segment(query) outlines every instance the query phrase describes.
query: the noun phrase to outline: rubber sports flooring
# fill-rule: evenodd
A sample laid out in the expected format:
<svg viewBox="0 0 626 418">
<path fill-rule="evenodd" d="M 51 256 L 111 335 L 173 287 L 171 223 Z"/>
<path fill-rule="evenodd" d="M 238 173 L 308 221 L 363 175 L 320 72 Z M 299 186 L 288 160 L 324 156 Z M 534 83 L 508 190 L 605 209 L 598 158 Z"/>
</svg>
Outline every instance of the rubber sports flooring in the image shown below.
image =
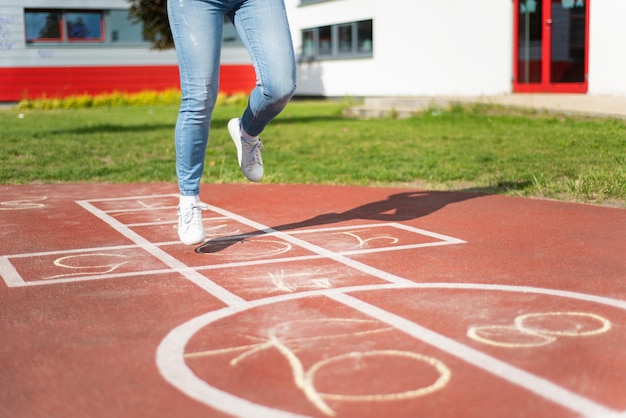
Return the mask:
<svg viewBox="0 0 626 418">
<path fill-rule="evenodd" d="M 0 416 L 6 418 L 73 417 L 431 417 L 626 417 L 626 211 L 621 209 L 465 192 L 437 192 L 391 188 L 259 184 L 205 185 L 201 197 L 210 207 L 203 215 L 208 240 L 193 248 L 178 243 L 176 231 L 176 189 L 172 184 L 72 184 L 58 185 L 0 186 Z"/>
</svg>

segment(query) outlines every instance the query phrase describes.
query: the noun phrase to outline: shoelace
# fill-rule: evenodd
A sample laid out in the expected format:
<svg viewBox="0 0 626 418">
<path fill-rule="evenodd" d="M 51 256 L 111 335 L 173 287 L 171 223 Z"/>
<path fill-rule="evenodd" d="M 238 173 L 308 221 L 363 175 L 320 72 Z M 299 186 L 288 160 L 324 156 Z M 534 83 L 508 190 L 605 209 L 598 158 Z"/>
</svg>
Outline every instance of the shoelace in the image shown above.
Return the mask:
<svg viewBox="0 0 626 418">
<path fill-rule="evenodd" d="M 202 202 L 198 202 L 197 204 L 193 204 L 184 208 L 184 210 L 181 210 L 181 215 L 184 225 L 198 224 L 202 224 L 201 215 L 201 211 L 209 208 L 207 204 Z"/>
<path fill-rule="evenodd" d="M 261 152 L 265 151 L 264 150 L 264 147 L 261 141 L 259 140 L 258 139 L 254 145 L 252 145 L 249 143 L 246 144 L 253 146 L 252 147 L 248 155 L 248 164 L 251 165 L 256 164 L 254 163 L 262 164 L 261 159 Z"/>
</svg>

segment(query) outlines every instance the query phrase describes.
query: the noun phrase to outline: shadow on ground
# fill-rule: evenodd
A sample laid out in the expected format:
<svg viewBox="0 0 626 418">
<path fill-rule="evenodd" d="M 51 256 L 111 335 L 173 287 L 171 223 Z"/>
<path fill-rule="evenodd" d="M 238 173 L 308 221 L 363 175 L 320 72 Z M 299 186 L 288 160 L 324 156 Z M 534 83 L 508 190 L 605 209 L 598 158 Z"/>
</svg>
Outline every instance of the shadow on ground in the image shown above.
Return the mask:
<svg viewBox="0 0 626 418">
<path fill-rule="evenodd" d="M 390 195 L 387 199 L 368 203 L 340 213 L 334 212 L 321 214 L 315 217 L 302 221 L 274 226 L 269 228 L 248 233 L 210 239 L 197 248 L 194 252 L 207 254 L 219 252 L 234 244 L 243 242 L 248 239 L 280 231 L 286 231 L 315 226 L 334 224 L 358 219 L 365 220 L 373 220 L 387 222 L 401 222 L 416 219 L 430 214 L 441 209 L 449 204 L 492 194 L 493 188 L 482 189 L 474 188 L 472 189 L 447 192 L 433 191 L 420 191 L 399 193 Z"/>
</svg>

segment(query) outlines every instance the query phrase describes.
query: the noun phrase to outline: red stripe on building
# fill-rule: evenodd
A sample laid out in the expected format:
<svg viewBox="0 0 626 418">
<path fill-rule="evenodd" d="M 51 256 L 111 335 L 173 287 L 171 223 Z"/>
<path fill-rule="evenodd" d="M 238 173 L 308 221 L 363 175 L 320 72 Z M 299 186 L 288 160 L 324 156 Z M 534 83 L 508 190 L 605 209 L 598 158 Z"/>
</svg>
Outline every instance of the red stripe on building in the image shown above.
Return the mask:
<svg viewBox="0 0 626 418">
<path fill-rule="evenodd" d="M 90 67 L 86 66 L 72 67 L 26 67 L 0 68 L 0 102 L 18 101 L 23 99 L 48 98 L 60 98 L 73 95 L 88 94 L 92 95 L 117 91 L 131 93 L 147 90 L 155 90 L 159 91 L 174 88 L 179 89 L 179 77 L 177 65 L 164 65 L 162 66 L 106 66 Z M 220 77 L 220 92 L 227 94 L 250 91 L 255 85 L 255 74 L 252 65 L 222 65 Z"/>
</svg>

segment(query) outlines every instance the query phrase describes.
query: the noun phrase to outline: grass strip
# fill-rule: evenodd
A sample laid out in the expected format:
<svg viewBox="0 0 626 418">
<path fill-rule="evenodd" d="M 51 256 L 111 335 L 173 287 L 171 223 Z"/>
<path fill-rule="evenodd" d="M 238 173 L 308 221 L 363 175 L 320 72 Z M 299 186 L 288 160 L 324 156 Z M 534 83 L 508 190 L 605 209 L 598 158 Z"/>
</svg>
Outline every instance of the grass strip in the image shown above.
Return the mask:
<svg viewBox="0 0 626 418">
<path fill-rule="evenodd" d="M 342 110 L 346 103 L 327 101 L 293 101 L 262 135 L 266 151 L 264 155 L 266 174 L 264 182 L 338 184 L 417 187 L 433 190 L 473 190 L 491 193 L 556 199 L 626 207 L 626 122 L 617 119 L 577 117 L 508 109 L 492 105 L 454 106 L 450 108 L 432 108 L 406 119 L 389 118 L 362 120 L 343 117 Z M 175 182 L 174 131 L 178 105 L 159 105 L 61 110 L 0 110 L 0 184 L 24 184 L 36 182 Z M 245 181 L 238 168 L 234 148 L 226 130 L 227 120 L 243 112 L 240 104 L 217 106 L 213 117 L 203 183 L 236 183 Z"/>
</svg>

